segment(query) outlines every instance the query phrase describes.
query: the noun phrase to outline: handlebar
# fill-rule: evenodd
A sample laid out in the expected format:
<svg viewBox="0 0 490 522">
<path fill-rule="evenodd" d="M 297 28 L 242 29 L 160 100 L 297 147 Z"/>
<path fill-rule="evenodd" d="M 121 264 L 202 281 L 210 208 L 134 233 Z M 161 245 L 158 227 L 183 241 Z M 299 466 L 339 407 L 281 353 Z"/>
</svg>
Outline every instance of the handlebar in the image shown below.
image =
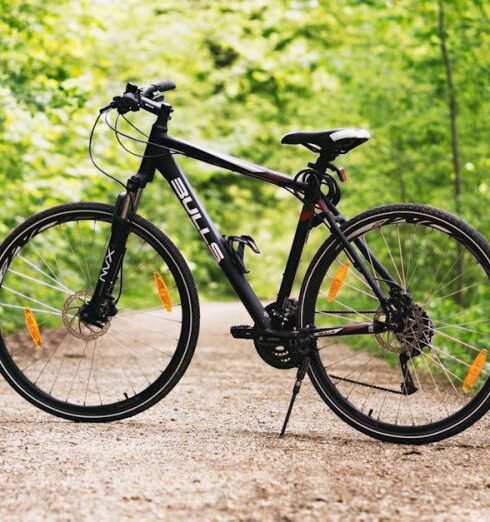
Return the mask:
<svg viewBox="0 0 490 522">
<path fill-rule="evenodd" d="M 162 93 L 163 92 L 175 89 L 176 85 L 173 81 L 167 80 L 162 81 L 139 87 L 135 84 L 129 82 L 126 86 L 126 89 L 123 95 L 114 97 L 111 103 L 99 111 L 101 114 L 113 108 L 117 109 L 119 114 L 124 114 L 131 111 L 135 112 L 142 108 L 154 114 L 159 114 L 164 99 Z M 161 93 L 158 96 L 153 96 L 157 92 Z"/>
<path fill-rule="evenodd" d="M 163 92 L 175 89 L 177 85 L 173 81 L 169 80 L 164 80 L 159 82 L 148 85 L 140 88 L 141 94 L 144 97 L 151 97 L 154 92 L 158 91 Z"/>
</svg>

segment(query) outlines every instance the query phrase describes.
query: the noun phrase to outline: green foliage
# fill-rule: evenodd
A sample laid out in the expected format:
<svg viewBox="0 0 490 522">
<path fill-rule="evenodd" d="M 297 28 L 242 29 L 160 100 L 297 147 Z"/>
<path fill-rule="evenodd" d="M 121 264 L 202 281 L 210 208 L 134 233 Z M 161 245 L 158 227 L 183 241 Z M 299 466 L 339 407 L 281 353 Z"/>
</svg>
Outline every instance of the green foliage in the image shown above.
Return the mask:
<svg viewBox="0 0 490 522">
<path fill-rule="evenodd" d="M 1 237 L 33 212 L 59 202 L 82 199 L 113 201 L 118 188 L 91 167 L 86 150 L 90 128 L 98 109 L 121 90 L 127 79 L 140 83 L 171 77 L 179 88 L 167 97 L 175 108 L 171 133 L 294 175 L 311 157 L 311 153 L 279 144 L 281 135 L 292 129 L 319 129 L 350 125 L 370 128 L 374 139 L 342 160 L 350 172 L 342 209 L 350 215 L 373 205 L 403 200 L 423 202 L 454 210 L 454 198 L 447 88 L 437 29 L 437 2 L 335 0 L 331 2 L 266 0 L 144 1 L 129 0 L 120 5 L 106 0 L 80 1 L 0 1 L 0 181 L 3 187 L 0 215 Z M 462 215 L 484 233 L 490 231 L 490 218 L 486 211 L 490 198 L 488 144 L 490 140 L 489 104 L 490 38 L 487 8 L 483 2 L 459 0 L 446 4 L 448 38 L 459 105 L 459 127 L 463 173 Z M 263 255 L 249 258 L 252 283 L 262 297 L 271 297 L 277 287 L 298 212 L 298 202 L 273 188 L 184 159 L 183 166 L 223 233 L 241 233 L 255 236 Z M 159 178 L 145 195 L 140 211 L 163 227 L 185 253 L 202 291 L 211 296 L 231 296 L 231 291 L 179 208 Z M 111 173 L 123 179 L 137 168 L 137 159 L 121 153 L 109 130 L 98 128 L 95 156 Z M 148 128 L 151 118 L 138 114 L 131 118 L 142 128 Z M 318 231 L 305 257 L 306 262 L 326 231 Z"/>
</svg>

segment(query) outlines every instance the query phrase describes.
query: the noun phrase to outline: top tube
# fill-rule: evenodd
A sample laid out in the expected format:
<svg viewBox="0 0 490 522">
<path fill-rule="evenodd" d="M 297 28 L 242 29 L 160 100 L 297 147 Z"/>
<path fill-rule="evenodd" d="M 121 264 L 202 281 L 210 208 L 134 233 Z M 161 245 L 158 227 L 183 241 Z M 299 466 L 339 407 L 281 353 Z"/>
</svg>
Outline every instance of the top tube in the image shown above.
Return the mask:
<svg viewBox="0 0 490 522">
<path fill-rule="evenodd" d="M 303 190 L 307 187 L 306 183 L 297 181 L 293 178 L 287 175 L 274 171 L 262 166 L 235 157 L 224 153 L 214 151 L 202 146 L 193 144 L 166 134 L 161 137 L 161 145 L 197 160 L 220 167 L 230 171 L 245 175 L 281 186 L 291 188 L 297 190 Z"/>
</svg>

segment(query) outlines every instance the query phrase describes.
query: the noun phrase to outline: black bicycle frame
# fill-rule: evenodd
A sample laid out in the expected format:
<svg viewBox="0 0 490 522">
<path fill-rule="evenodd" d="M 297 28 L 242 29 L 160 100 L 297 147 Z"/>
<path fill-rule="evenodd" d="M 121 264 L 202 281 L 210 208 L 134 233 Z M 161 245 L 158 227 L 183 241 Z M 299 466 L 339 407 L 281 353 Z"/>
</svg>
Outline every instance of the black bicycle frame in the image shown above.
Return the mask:
<svg viewBox="0 0 490 522">
<path fill-rule="evenodd" d="M 174 159 L 174 153 L 180 153 L 190 158 L 292 190 L 297 194 L 307 194 L 310 187 L 308 183 L 238 158 L 210 150 L 170 136 L 167 132 L 168 114 L 162 114 L 153 126 L 141 165 L 136 175 L 128 180 L 128 193 L 120 198 L 115 223 L 106 255 L 106 269 L 113 281 L 112 287 L 99 279 L 94 295 L 101 295 L 113 287 L 124 253 L 121 247 L 128 233 L 121 228 L 130 211 L 136 211 L 142 192 L 148 182 L 153 181 L 155 170 L 159 171 L 168 183 L 218 264 L 260 331 L 266 334 L 288 336 L 287 332 L 280 332 L 272 329 L 269 315 L 241 271 L 237 267 L 228 246 L 197 196 L 188 180 Z M 319 213 L 332 234 L 336 235 L 344 244 L 344 248 L 354 265 L 365 277 L 383 306 L 387 306 L 386 298 L 359 255 L 340 230 L 338 222 L 340 213 L 318 189 L 317 199 L 305 198 L 277 298 L 277 306 L 282 307 L 290 295 L 302 253 L 314 218 Z M 310 333 L 317 337 L 362 334 L 371 334 L 376 331 L 385 331 L 382 323 L 363 323 L 329 328 L 310 328 Z M 384 278 L 396 284 L 386 270 L 365 245 L 359 244 L 358 248 Z"/>
</svg>

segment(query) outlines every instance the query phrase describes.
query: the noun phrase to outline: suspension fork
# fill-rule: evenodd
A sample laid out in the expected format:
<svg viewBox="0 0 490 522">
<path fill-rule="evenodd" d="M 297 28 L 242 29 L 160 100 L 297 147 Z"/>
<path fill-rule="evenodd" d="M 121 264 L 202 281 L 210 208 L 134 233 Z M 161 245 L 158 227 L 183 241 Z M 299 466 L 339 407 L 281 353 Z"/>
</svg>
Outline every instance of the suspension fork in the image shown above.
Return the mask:
<svg viewBox="0 0 490 522">
<path fill-rule="evenodd" d="M 143 189 L 128 183 L 128 189 L 126 193 L 119 194 L 117 198 L 114 211 L 110 237 L 92 297 L 85 307 L 81 311 L 81 318 L 85 321 L 97 325 L 106 321 L 108 316 L 114 316 L 117 312 L 116 303 L 112 294 L 119 275 L 126 250 L 126 244 L 129 234 L 129 216 L 137 208 Z"/>
</svg>

